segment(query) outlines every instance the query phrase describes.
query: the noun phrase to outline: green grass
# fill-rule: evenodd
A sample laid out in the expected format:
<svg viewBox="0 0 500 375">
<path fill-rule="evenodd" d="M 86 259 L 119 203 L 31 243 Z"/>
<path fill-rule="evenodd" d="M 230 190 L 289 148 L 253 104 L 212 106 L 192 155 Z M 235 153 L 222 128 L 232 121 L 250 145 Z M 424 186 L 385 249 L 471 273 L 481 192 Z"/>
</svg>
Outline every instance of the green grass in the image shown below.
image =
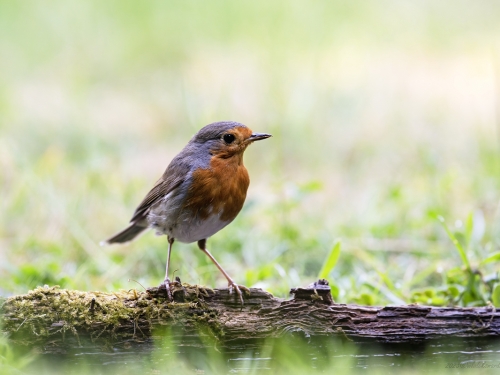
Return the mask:
<svg viewBox="0 0 500 375">
<path fill-rule="evenodd" d="M 240 284 L 261 286 L 284 298 L 290 287 L 310 284 L 320 273 L 333 284 L 338 302 L 376 304 L 419 302 L 440 305 L 498 304 L 499 200 L 498 87 L 500 8 L 497 4 L 423 1 L 413 5 L 390 1 L 381 4 L 322 2 L 305 5 L 301 2 L 191 2 L 74 1 L 24 4 L 4 1 L 0 3 L 0 47 L 5 57 L 0 62 L 0 296 L 21 293 L 40 284 L 58 284 L 66 288 L 111 290 L 142 285 L 156 285 L 162 279 L 167 246 L 166 239 L 148 233 L 130 245 L 100 248 L 98 242 L 125 226 L 134 209 L 175 154 L 202 125 L 221 119 L 234 119 L 275 136 L 248 149 L 245 158 L 252 180 L 245 208 L 235 222 L 209 240 L 209 248 Z M 175 244 L 171 266 L 184 281 L 224 287 L 223 279 L 195 245 Z M 329 265 L 330 250 L 340 237 L 342 246 L 337 260 Z"/>
</svg>

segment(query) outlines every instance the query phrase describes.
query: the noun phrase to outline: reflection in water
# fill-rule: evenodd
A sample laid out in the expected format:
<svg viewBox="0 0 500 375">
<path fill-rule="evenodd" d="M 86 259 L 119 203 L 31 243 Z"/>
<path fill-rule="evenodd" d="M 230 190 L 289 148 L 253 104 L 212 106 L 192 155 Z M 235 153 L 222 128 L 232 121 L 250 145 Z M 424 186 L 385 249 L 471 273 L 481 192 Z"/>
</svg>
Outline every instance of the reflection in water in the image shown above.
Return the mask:
<svg viewBox="0 0 500 375">
<path fill-rule="evenodd" d="M 369 342 L 354 345 L 344 338 L 307 338 L 290 335 L 281 339 L 261 340 L 252 340 L 221 343 L 204 334 L 181 337 L 167 334 L 155 336 L 149 339 L 134 343 L 126 342 L 116 344 L 112 347 L 82 347 L 69 350 L 64 353 L 41 354 L 31 365 L 24 369 L 27 374 L 45 374 L 63 371 L 66 374 L 132 374 L 136 375 L 151 374 L 284 374 L 321 373 L 356 373 L 397 371 L 407 373 L 426 371 L 434 371 L 454 373 L 459 369 L 466 368 L 479 370 L 500 368 L 500 344 L 493 342 L 451 342 L 447 344 L 385 345 Z"/>
</svg>

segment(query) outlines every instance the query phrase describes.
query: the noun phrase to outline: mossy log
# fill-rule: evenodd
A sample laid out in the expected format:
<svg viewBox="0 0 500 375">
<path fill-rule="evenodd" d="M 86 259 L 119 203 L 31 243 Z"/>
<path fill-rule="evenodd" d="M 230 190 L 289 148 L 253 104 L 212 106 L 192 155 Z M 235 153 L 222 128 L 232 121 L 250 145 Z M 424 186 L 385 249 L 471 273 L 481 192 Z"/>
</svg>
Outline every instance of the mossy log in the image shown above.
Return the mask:
<svg viewBox="0 0 500 375">
<path fill-rule="evenodd" d="M 113 293 L 73 291 L 52 287 L 40 287 L 24 295 L 14 296 L 5 300 L 2 307 L 3 328 L 12 342 L 40 348 L 44 352 L 81 345 L 113 345 L 118 342 L 142 342 L 152 335 L 158 327 L 165 327 L 177 335 L 210 335 L 222 344 L 244 339 L 276 338 L 292 332 L 309 336 L 335 336 L 357 343 L 372 341 L 384 343 L 413 343 L 431 340 L 449 340 L 455 338 L 480 339 L 500 337 L 500 314 L 492 306 L 475 308 L 443 308 L 415 305 L 378 307 L 337 304 L 333 302 L 327 281 L 321 280 L 307 287 L 292 289 L 293 298 L 287 300 L 274 297 L 262 289 L 252 288 L 246 293 L 244 306 L 226 289 L 210 289 L 174 282 L 172 286 L 173 301 L 169 301 L 164 291 L 153 288 L 144 292 L 132 290 Z"/>
</svg>

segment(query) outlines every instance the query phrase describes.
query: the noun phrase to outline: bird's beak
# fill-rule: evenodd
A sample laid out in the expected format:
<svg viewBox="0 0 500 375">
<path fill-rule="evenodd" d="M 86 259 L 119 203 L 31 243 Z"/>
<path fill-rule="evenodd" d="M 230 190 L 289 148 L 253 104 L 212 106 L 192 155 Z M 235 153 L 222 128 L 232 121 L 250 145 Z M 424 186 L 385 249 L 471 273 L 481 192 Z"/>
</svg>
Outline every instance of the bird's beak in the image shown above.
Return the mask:
<svg viewBox="0 0 500 375">
<path fill-rule="evenodd" d="M 248 139 L 248 141 L 249 143 L 260 140 L 266 139 L 272 136 L 272 135 L 264 133 L 253 133 Z"/>
</svg>

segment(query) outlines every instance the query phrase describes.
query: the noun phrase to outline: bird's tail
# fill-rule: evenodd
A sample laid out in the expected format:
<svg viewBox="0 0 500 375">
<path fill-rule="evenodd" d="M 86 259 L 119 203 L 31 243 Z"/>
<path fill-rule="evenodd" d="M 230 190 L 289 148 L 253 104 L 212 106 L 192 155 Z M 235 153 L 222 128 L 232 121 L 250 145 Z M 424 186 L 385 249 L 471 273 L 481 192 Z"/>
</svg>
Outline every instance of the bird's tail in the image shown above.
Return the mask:
<svg viewBox="0 0 500 375">
<path fill-rule="evenodd" d="M 106 240 L 101 242 L 101 245 L 116 243 L 121 243 L 128 242 L 134 239 L 138 235 L 146 229 L 147 227 L 139 225 L 135 223 L 131 223 L 127 228 L 116 234 L 110 238 Z"/>
</svg>

